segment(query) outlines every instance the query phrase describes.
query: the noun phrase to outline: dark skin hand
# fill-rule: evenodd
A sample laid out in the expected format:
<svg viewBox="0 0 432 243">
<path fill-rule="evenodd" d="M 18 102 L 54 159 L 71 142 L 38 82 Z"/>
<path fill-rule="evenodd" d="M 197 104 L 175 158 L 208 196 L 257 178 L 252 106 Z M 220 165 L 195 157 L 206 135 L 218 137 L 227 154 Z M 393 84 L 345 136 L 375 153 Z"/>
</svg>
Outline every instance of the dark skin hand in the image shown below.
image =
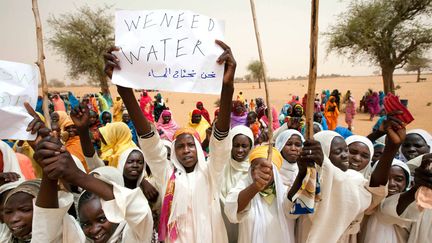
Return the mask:
<svg viewBox="0 0 432 243">
<path fill-rule="evenodd" d="M 12 182 L 19 180 L 20 176 L 20 175 L 14 172 L 3 172 L 5 173 L 0 173 L 0 186 L 1 186 L 7 183 Z"/>
<path fill-rule="evenodd" d="M 253 160 L 251 164 L 251 174 L 253 183 L 244 189 L 239 193 L 238 200 L 238 207 L 237 212 L 240 212 L 244 210 L 256 194 L 265 189 L 273 180 L 273 176 L 272 165 L 268 163 L 267 159 L 262 158 L 258 158 Z"/>
<path fill-rule="evenodd" d="M 384 122 L 380 125 L 379 129 L 374 132 L 373 132 L 366 137 L 373 143 L 379 138 L 385 135 L 386 135 L 386 130 Z M 390 112 L 387 116 L 387 119 L 393 120 L 397 123 L 401 123 L 402 126 L 406 126 L 405 125 L 404 123 L 399 121 L 399 120 L 393 117 L 396 115 L 400 115 L 404 113 L 401 111 L 392 111 L 394 112 Z"/>
<path fill-rule="evenodd" d="M 432 161 L 432 153 L 428 153 L 423 157 L 421 166 L 415 169 L 414 176 L 414 185 L 411 189 L 406 192 L 402 193 L 399 198 L 398 204 L 396 210 L 399 216 L 401 215 L 411 203 L 415 201 L 415 194 L 417 190 L 420 186 L 424 186 L 432 189 L 432 172 L 427 169 Z"/>
<path fill-rule="evenodd" d="M 83 106 L 79 106 L 72 110 L 70 114 L 71 118 L 75 125 L 77 129 L 79 135 L 84 156 L 88 157 L 92 157 L 94 155 L 95 151 L 93 144 L 92 144 L 89 132 L 90 119 L 90 115 L 88 107 Z"/>
<path fill-rule="evenodd" d="M 298 174 L 291 188 L 288 193 L 288 199 L 292 201 L 293 196 L 295 195 L 300 188 L 307 171 L 307 167 L 314 167 L 314 164 L 321 166 L 324 160 L 324 155 L 322 151 L 321 145 L 318 141 L 312 140 L 306 140 L 303 147 L 301 153 L 300 151 L 300 156 L 297 162 L 299 169 Z"/>
<path fill-rule="evenodd" d="M 229 47 L 224 43 L 222 41 L 216 40 L 216 42 L 224 51 L 219 57 L 216 62 L 221 65 L 224 64 L 225 68 L 223 78 L 223 86 L 222 86 L 220 110 L 219 115 L 220 119 L 215 123 L 219 131 L 229 131 L 232 96 L 234 89 L 234 77 L 236 66 L 236 62 Z M 142 113 L 133 93 L 133 89 L 120 86 L 117 86 L 118 91 L 128 111 L 137 131 L 138 135 L 143 135 L 151 131 L 151 124 Z M 105 64 L 105 72 L 111 79 L 114 68 L 120 69 L 119 59 L 111 52 L 115 51 L 119 51 L 119 47 L 112 47 L 104 54 Z"/>
<path fill-rule="evenodd" d="M 37 149 L 35 153 L 35 159 L 42 168 L 44 173 L 49 179 L 54 180 L 60 179 L 94 193 L 106 201 L 114 199 L 114 196 L 112 186 L 96 178 L 81 171 L 76 165 L 73 159 L 58 139 L 47 135 L 37 146 Z"/>
<path fill-rule="evenodd" d="M 159 194 L 159 193 L 155 187 L 149 182 L 145 179 L 143 179 L 140 185 L 141 188 L 145 196 L 149 202 L 154 203 L 157 201 Z"/>
<path fill-rule="evenodd" d="M 39 116 L 34 110 L 28 102 L 25 102 L 24 105 L 29 115 L 30 115 L 34 118 L 33 119 L 29 124 L 26 130 L 32 134 L 37 134 L 38 137 L 37 137 L 35 141 L 28 141 L 29 145 L 35 150 L 36 149 L 36 145 L 42 138 L 47 136 L 51 133 L 50 129 L 46 127 L 45 123 L 41 120 Z"/>
</svg>

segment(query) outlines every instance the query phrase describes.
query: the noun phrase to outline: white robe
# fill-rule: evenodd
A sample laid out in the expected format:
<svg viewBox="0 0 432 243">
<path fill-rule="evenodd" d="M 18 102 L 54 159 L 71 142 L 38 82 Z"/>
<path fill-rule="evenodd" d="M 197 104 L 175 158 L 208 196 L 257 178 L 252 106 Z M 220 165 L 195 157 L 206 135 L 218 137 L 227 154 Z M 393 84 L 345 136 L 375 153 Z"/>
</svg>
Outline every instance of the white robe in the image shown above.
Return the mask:
<svg viewBox="0 0 432 243">
<path fill-rule="evenodd" d="M 258 194 L 254 197 L 244 210 L 238 213 L 238 199 L 240 192 L 253 183 L 252 178 L 249 176 L 239 181 L 235 187 L 229 193 L 226 199 L 225 209 L 225 213 L 231 222 L 235 223 L 239 223 L 239 243 L 250 243 L 254 242 L 261 243 L 269 242 L 276 243 L 295 243 L 294 229 L 295 225 L 295 220 L 287 217 L 286 212 L 289 212 L 290 208 L 284 208 L 284 205 L 288 205 L 283 201 L 287 201 L 287 187 L 283 184 L 275 166 L 273 166 L 274 178 L 276 189 L 276 196 L 270 205 Z"/>
<path fill-rule="evenodd" d="M 108 241 L 108 243 L 130 243 L 139 242 L 150 243 L 151 241 L 153 226 L 153 221 L 150 209 L 147 200 L 139 188 L 132 190 L 125 188 L 112 182 L 115 199 L 108 201 L 101 200 L 101 205 L 107 219 L 111 222 L 119 222 L 118 227 Z M 59 192 L 59 208 L 41 208 L 34 205 L 33 216 L 32 242 L 37 243 L 45 242 L 54 243 L 89 243 L 93 241 L 86 238 L 78 222 L 71 216 L 67 212 L 73 202 L 73 197 L 71 193 L 67 193 Z"/>
<path fill-rule="evenodd" d="M 153 136 L 149 138 L 139 138 L 139 142 L 145 158 L 158 185 L 160 195 L 164 197 L 167 184 L 173 172 L 175 166 L 177 169 L 176 174 L 174 198 L 173 197 L 170 219 L 176 221 L 178 232 L 176 243 L 199 243 L 203 242 L 210 243 L 224 243 L 228 242 L 227 235 L 221 212 L 220 201 L 220 190 L 224 167 L 231 156 L 231 142 L 229 138 L 225 138 L 219 141 L 212 134 L 209 147 L 210 152 L 208 161 L 205 161 L 203 151 L 199 148 L 199 143 L 195 138 L 195 144 L 197 144 L 198 163 L 195 167 L 194 172 L 186 173 L 184 168 L 176 159 L 174 146 L 175 140 L 171 149 L 171 161 L 167 160 L 166 148 L 156 131 Z M 167 236 L 166 243 L 170 242 Z"/>
<path fill-rule="evenodd" d="M 326 156 L 325 158 L 322 167 L 317 166 L 318 173 L 320 174 L 321 184 L 321 194 L 322 200 L 316 204 L 316 208 L 314 213 L 310 215 L 301 215 L 298 220 L 296 231 L 297 242 L 302 243 L 321 243 L 325 238 L 325 242 L 348 242 L 353 240 L 360 229 L 360 224 L 365 214 L 370 213 L 385 197 L 387 193 L 386 186 L 374 187 L 369 187 L 369 181 L 364 178 L 363 175 L 353 170 L 348 170 L 345 172 L 334 166 Z M 288 201 L 290 205 L 285 207 L 291 208 L 293 203 Z"/>
</svg>

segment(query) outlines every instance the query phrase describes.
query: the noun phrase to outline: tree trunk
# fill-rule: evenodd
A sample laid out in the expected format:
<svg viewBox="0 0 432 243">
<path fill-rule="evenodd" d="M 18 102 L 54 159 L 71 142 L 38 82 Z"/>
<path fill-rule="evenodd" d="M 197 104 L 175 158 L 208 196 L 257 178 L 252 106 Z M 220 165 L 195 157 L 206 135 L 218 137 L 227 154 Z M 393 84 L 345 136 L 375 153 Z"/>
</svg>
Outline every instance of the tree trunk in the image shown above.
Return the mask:
<svg viewBox="0 0 432 243">
<path fill-rule="evenodd" d="M 421 71 L 419 67 L 417 70 L 417 82 L 420 82 L 420 79 Z"/>
<path fill-rule="evenodd" d="M 108 79 L 106 75 L 104 74 L 102 75 L 100 75 L 99 79 L 101 90 L 101 91 L 103 94 L 107 94 L 110 95 L 110 92 L 108 83 Z"/>
<path fill-rule="evenodd" d="M 382 66 L 381 68 L 383 81 L 384 91 L 385 95 L 386 94 L 390 92 L 394 94 L 395 90 L 393 79 L 393 75 L 395 68 L 394 66 Z"/>
<path fill-rule="evenodd" d="M 261 89 L 261 78 L 258 78 L 259 89 Z"/>
</svg>

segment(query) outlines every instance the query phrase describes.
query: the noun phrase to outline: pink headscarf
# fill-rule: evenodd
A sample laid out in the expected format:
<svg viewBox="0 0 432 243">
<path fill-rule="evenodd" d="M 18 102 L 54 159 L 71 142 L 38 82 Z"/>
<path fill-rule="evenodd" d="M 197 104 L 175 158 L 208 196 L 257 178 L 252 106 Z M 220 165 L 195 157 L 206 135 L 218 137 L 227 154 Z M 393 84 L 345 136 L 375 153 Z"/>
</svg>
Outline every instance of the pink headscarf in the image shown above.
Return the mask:
<svg viewBox="0 0 432 243">
<path fill-rule="evenodd" d="M 54 106 L 54 110 L 57 111 L 66 111 L 65 105 L 63 101 L 60 97 L 59 95 L 55 95 L 52 99 L 52 101 Z"/>
<path fill-rule="evenodd" d="M 149 96 L 148 95 L 146 91 L 142 91 L 144 92 L 141 95 L 140 104 L 140 108 L 145 117 L 151 122 L 154 122 L 153 113 L 154 108 L 151 97 Z"/>
<path fill-rule="evenodd" d="M 164 110 L 161 114 L 158 121 L 156 125 L 158 127 L 156 128 L 160 130 L 164 133 L 160 135 L 162 139 L 165 139 L 171 141 L 173 140 L 173 137 L 178 128 L 179 128 L 175 121 L 173 120 L 171 111 L 167 110 Z M 166 124 L 163 123 L 163 117 L 165 116 L 171 116 L 171 120 Z"/>
</svg>

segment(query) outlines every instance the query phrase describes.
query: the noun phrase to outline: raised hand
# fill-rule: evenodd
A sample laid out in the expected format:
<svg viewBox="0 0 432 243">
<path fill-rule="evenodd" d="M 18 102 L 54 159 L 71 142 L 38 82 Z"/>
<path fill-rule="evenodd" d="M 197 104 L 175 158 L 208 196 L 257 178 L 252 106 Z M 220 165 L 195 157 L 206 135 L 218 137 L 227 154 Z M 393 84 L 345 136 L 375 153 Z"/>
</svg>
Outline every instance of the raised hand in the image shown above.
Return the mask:
<svg viewBox="0 0 432 243">
<path fill-rule="evenodd" d="M 266 159 L 257 159 L 257 162 L 252 163 L 251 173 L 254 185 L 257 190 L 260 191 L 264 190 L 266 188 L 273 178 L 273 174 L 272 165 L 267 162 Z"/>
<path fill-rule="evenodd" d="M 70 114 L 71 118 L 78 130 L 84 131 L 82 130 L 87 130 L 90 124 L 90 118 L 89 120 L 90 115 L 89 110 L 87 107 L 83 106 L 78 106 L 73 109 Z"/>
<path fill-rule="evenodd" d="M 406 134 L 405 123 L 395 117 L 395 115 L 398 115 L 403 114 L 402 111 L 397 111 L 387 114 L 387 118 L 380 127 L 380 129 L 382 129 L 386 132 L 387 136 L 387 143 L 391 146 L 399 148 L 399 147 L 403 142 L 405 140 Z"/>
<path fill-rule="evenodd" d="M 79 171 L 72 157 L 62 144 L 59 139 L 51 136 L 47 136 L 38 143 L 35 152 L 34 157 L 37 162 L 42 168 L 45 175 L 50 179 L 55 180 L 60 179 L 64 179 L 69 182 L 70 179 L 72 178 L 76 171 Z"/>
<path fill-rule="evenodd" d="M 27 101 L 26 103 L 25 101 L 24 105 L 29 115 L 33 116 L 33 120 L 29 123 L 27 129 L 25 130 L 32 133 L 30 134 L 35 134 L 39 132 L 41 130 L 45 128 L 46 128 L 45 124 Z"/>
<path fill-rule="evenodd" d="M 14 172 L 3 172 L 5 173 L 0 173 L 0 186 L 10 182 L 13 182 L 19 180 L 20 176 L 20 175 Z"/>
<path fill-rule="evenodd" d="M 303 145 L 302 151 L 300 152 L 300 156 L 298 161 L 297 163 L 299 167 L 299 171 L 302 172 L 306 172 L 306 170 L 308 166 L 310 167 L 314 166 L 314 162 L 315 163 L 321 166 L 323 162 L 324 158 L 324 155 L 322 150 L 321 145 L 318 141 L 312 140 L 306 140 Z"/>
<path fill-rule="evenodd" d="M 421 164 L 418 168 L 415 169 L 414 177 L 415 185 L 416 187 L 423 186 L 427 187 L 432 189 L 432 168 L 431 170 L 432 164 L 432 153 L 430 153 L 423 156 Z"/>
<path fill-rule="evenodd" d="M 111 47 L 104 55 L 105 65 L 104 71 L 111 80 L 114 68 L 116 68 L 121 69 L 119 63 L 119 59 L 113 54 L 112 53 L 113 51 L 117 51 L 121 50 L 119 48 L 114 46 L 115 47 Z"/>
<path fill-rule="evenodd" d="M 234 77 L 236 68 L 236 62 L 232 53 L 230 47 L 223 42 L 219 40 L 214 41 L 221 47 L 224 51 L 219 57 L 216 62 L 221 65 L 221 64 L 225 63 L 223 82 L 226 85 L 233 85 L 234 81 Z"/>
</svg>

